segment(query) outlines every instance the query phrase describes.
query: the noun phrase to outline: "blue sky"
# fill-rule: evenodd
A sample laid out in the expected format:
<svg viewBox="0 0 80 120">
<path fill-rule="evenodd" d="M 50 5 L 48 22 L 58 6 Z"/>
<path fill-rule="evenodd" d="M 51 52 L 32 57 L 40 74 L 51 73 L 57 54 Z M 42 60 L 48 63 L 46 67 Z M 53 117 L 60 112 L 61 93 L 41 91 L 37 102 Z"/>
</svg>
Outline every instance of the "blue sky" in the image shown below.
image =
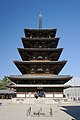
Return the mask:
<svg viewBox="0 0 80 120">
<path fill-rule="evenodd" d="M 68 60 L 67 64 L 65 66 L 60 73 L 61 74 L 77 76 L 80 76 L 80 0 L 0 0 L 0 78 L 1 80 L 4 76 L 13 75 L 17 74 L 17 75 L 21 74 L 14 64 L 13 61 L 14 60 L 21 60 L 20 56 L 17 50 L 18 47 L 23 47 L 22 43 L 21 42 L 21 37 L 24 36 L 24 28 L 38 28 L 39 24 L 38 22 L 39 20 L 39 13 L 42 13 L 43 19 L 43 28 L 58 28 L 57 35 L 55 36 L 60 37 L 60 41 L 58 45 L 58 48 L 61 47 L 65 48 L 64 49 L 61 55 L 59 60 Z"/>
</svg>

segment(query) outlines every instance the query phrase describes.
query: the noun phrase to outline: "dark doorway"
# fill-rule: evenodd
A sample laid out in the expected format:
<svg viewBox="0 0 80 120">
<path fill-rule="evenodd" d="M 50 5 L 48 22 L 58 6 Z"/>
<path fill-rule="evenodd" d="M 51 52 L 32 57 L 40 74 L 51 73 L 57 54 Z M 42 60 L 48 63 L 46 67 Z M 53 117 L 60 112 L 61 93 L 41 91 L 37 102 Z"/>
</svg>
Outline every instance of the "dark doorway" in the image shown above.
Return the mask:
<svg viewBox="0 0 80 120">
<path fill-rule="evenodd" d="M 45 94 L 43 88 L 37 88 L 36 95 L 37 99 L 39 97 L 45 97 Z"/>
</svg>

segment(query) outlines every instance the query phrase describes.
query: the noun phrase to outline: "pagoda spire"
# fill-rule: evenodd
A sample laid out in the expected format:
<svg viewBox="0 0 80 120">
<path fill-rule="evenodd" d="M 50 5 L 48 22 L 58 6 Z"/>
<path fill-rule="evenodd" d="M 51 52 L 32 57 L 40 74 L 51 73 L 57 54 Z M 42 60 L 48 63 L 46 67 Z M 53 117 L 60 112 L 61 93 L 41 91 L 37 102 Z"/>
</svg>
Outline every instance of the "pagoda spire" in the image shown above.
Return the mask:
<svg viewBox="0 0 80 120">
<path fill-rule="evenodd" d="M 39 17 L 39 29 L 42 29 L 42 14 L 40 12 Z"/>
</svg>

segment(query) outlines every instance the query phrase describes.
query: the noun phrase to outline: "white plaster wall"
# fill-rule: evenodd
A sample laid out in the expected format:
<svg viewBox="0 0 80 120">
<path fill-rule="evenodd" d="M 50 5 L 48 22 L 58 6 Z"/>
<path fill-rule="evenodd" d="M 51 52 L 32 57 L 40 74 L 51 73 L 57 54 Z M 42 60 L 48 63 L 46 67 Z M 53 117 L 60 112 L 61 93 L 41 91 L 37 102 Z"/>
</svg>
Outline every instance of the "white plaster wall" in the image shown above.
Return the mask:
<svg viewBox="0 0 80 120">
<path fill-rule="evenodd" d="M 80 98 L 80 87 L 72 87 L 68 88 L 64 90 L 64 94 L 66 97 L 67 98 Z"/>
<path fill-rule="evenodd" d="M 29 98 L 31 96 L 28 94 L 26 94 L 26 98 Z"/>
<path fill-rule="evenodd" d="M 63 97 L 63 94 L 54 94 L 54 97 L 61 97 L 59 98 Z"/>
<path fill-rule="evenodd" d="M 24 98 L 25 96 L 25 94 L 17 94 L 17 97 L 20 97 Z"/>
<path fill-rule="evenodd" d="M 53 97 L 53 94 L 46 94 L 47 99 L 49 97 Z"/>
<path fill-rule="evenodd" d="M 31 97 L 34 97 L 34 94 L 31 94 Z"/>
</svg>

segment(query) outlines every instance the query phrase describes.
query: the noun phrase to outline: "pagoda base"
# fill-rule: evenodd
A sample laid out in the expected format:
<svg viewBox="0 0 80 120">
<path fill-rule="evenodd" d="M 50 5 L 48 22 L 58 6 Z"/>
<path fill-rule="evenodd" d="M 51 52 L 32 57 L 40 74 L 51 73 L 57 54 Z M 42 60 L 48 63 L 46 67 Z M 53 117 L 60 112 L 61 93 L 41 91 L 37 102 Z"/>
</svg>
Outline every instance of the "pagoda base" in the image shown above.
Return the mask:
<svg viewBox="0 0 80 120">
<path fill-rule="evenodd" d="M 68 99 L 66 98 L 41 98 L 39 97 L 36 101 L 36 98 L 12 98 L 11 102 L 14 103 L 20 103 L 21 105 L 21 103 L 25 104 L 36 105 L 40 105 L 41 103 L 41 107 L 42 106 L 46 104 L 49 104 L 47 105 L 52 104 L 58 104 L 59 102 L 59 106 L 61 102 L 62 103 L 68 102 Z"/>
<path fill-rule="evenodd" d="M 45 95 L 43 96 L 38 96 L 38 97 L 51 98 L 63 98 L 64 96 L 62 92 L 57 93 L 51 92 L 45 92 Z M 29 92 L 25 93 L 27 92 L 21 93 L 23 92 L 19 93 L 21 92 L 17 93 L 16 92 L 16 97 L 19 98 L 35 98 L 35 92 Z"/>
<path fill-rule="evenodd" d="M 63 98 L 64 96 L 63 91 L 65 87 L 61 86 L 62 87 L 58 86 L 60 87 L 56 86 L 54 86 L 54 87 L 50 85 L 49 87 L 37 86 L 39 87 L 17 87 L 16 90 L 16 97 L 19 98 L 35 98 L 33 97 L 37 98 L 39 97 L 52 98 Z"/>
</svg>

